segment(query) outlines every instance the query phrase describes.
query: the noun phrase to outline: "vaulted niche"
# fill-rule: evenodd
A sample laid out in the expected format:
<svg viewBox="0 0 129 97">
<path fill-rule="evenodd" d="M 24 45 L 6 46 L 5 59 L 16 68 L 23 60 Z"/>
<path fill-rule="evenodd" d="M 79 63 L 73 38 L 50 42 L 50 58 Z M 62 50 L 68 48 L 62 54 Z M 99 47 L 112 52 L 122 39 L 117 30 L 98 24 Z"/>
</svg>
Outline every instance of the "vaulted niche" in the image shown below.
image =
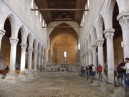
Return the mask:
<svg viewBox="0 0 129 97">
<path fill-rule="evenodd" d="M 52 31 L 49 37 L 50 37 L 50 43 L 49 58 L 49 63 L 57 65 L 60 64 L 65 63 L 74 65 L 75 63 L 76 65 L 77 54 L 77 50 L 78 36 L 76 32 L 73 28 L 66 24 L 61 24 Z M 66 59 L 64 56 L 64 51 L 66 51 L 67 55 Z"/>
</svg>

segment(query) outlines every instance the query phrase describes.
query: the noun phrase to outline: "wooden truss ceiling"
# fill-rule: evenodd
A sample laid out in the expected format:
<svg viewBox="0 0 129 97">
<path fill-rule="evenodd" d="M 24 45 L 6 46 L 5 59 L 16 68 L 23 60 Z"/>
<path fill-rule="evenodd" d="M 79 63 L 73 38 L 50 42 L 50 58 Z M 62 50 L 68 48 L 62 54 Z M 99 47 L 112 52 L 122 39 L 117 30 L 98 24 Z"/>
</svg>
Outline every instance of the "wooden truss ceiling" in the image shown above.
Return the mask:
<svg viewBox="0 0 129 97">
<path fill-rule="evenodd" d="M 80 9 L 85 9 L 85 5 L 87 1 L 88 0 L 35 0 L 35 2 L 39 9 Z M 44 18 L 46 23 L 48 24 L 53 21 L 75 21 L 79 23 L 81 22 L 79 21 L 81 21 L 84 10 L 79 11 L 75 11 L 75 10 L 74 11 L 64 10 L 53 11 L 49 10 L 45 11 L 41 10 L 43 11 L 40 10 L 40 11 L 42 14 L 43 18 Z"/>
</svg>

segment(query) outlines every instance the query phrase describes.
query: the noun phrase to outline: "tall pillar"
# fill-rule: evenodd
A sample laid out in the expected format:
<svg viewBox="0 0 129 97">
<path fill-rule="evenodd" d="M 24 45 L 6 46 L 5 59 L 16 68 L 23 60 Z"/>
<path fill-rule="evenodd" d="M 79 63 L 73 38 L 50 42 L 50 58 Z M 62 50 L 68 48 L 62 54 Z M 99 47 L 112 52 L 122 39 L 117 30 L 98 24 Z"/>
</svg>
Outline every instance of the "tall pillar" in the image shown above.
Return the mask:
<svg viewBox="0 0 129 97">
<path fill-rule="evenodd" d="M 122 29 L 123 34 L 122 32 L 123 36 L 123 44 L 124 54 L 124 58 L 128 57 L 129 59 L 129 12 L 127 13 L 123 13 L 125 12 L 119 14 L 117 19 L 118 19 Z"/>
<path fill-rule="evenodd" d="M 103 47 L 104 39 L 102 38 L 103 39 L 99 39 L 97 40 L 98 52 L 98 64 L 100 64 L 104 69 L 104 58 Z"/>
<path fill-rule="evenodd" d="M 89 65 L 88 56 L 88 52 L 86 52 L 86 65 Z"/>
<path fill-rule="evenodd" d="M 45 55 L 41 54 L 41 72 L 43 72 L 43 62 L 44 56 Z"/>
<path fill-rule="evenodd" d="M 25 65 L 26 55 L 26 49 L 27 45 L 25 44 L 21 44 L 21 58 L 20 69 L 21 73 L 24 73 L 25 69 Z"/>
<path fill-rule="evenodd" d="M 96 50 L 97 46 L 96 45 L 92 45 L 93 58 L 93 63 L 96 67 L 97 65 L 97 55 Z"/>
<path fill-rule="evenodd" d="M 107 29 L 104 31 L 105 35 L 107 42 L 106 40 L 107 44 L 107 57 L 108 71 L 108 82 L 110 83 L 114 83 L 114 52 L 113 39 L 114 33 L 114 29 Z"/>
<path fill-rule="evenodd" d="M 28 50 L 28 67 L 30 73 L 32 69 L 32 55 L 33 49 L 29 47 Z"/>
<path fill-rule="evenodd" d="M 39 52 L 35 51 L 34 52 L 34 71 L 37 71 L 37 53 Z"/>
<path fill-rule="evenodd" d="M 86 57 L 87 57 L 85 52 L 85 66 L 87 65 L 87 58 Z"/>
<path fill-rule="evenodd" d="M 92 49 L 88 50 L 89 61 L 89 65 L 93 63 L 92 58 L 92 50 L 90 50 Z"/>
<path fill-rule="evenodd" d="M 41 62 L 41 52 L 38 52 L 38 69 L 40 72 Z"/>
<path fill-rule="evenodd" d="M 1 47 L 2 39 L 5 34 L 5 30 L 0 30 L 0 50 L 1 52 Z"/>
<path fill-rule="evenodd" d="M 10 38 L 11 47 L 10 56 L 10 69 L 9 67 L 10 71 L 10 72 L 14 72 L 15 71 L 16 59 L 16 48 L 17 50 L 16 46 L 17 48 L 18 39 L 14 38 Z"/>
</svg>

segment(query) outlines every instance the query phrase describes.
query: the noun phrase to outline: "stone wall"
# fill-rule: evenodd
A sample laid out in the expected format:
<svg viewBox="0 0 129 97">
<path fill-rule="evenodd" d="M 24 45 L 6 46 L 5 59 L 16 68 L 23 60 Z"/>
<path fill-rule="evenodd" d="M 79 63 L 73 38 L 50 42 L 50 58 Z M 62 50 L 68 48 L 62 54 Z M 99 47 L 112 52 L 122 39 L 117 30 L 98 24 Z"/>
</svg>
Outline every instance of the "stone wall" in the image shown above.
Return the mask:
<svg viewBox="0 0 129 97">
<path fill-rule="evenodd" d="M 40 22 L 40 19 L 38 14 L 36 17 L 36 12 L 34 11 L 29 10 L 31 9 L 31 1 L 33 0 L 19 0 L 21 1 L 17 0 L 3 0 L 3 1 L 1 0 L 0 2 L 1 10 L 4 12 L 0 12 L 0 14 L 4 16 L 5 15 L 9 14 L 13 14 L 15 18 L 16 22 L 16 26 L 20 25 L 24 25 L 26 27 L 27 31 L 27 33 L 31 33 L 30 32 L 41 42 L 45 45 L 47 44 L 47 37 L 46 30 L 42 28 L 42 22 Z M 3 11 L 6 10 L 6 12 Z"/>
</svg>

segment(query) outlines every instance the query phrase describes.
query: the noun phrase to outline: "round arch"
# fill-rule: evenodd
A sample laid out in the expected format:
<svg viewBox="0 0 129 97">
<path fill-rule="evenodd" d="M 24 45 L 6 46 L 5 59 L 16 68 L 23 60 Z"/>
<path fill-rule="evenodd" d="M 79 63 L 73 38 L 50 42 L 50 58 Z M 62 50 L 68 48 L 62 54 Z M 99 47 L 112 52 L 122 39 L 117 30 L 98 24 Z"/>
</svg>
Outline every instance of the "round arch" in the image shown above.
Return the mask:
<svg viewBox="0 0 129 97">
<path fill-rule="evenodd" d="M 76 27 L 74 26 L 79 27 L 78 23 L 74 22 L 58 22 L 54 23 L 55 22 L 51 23 L 52 24 L 48 25 L 49 28 L 49 26 L 53 26 L 54 24 L 54 27 L 57 27 L 61 25 L 61 24 L 65 24 L 69 26 L 75 30 L 77 32 L 79 32 L 79 29 L 78 28 L 74 28 Z M 48 32 L 48 37 L 51 33 L 51 31 L 52 33 L 55 28 L 51 28 Z M 78 33 L 77 33 L 78 35 L 80 34 Z"/>
<path fill-rule="evenodd" d="M 9 14 L 4 20 L 3 27 L 4 29 L 4 25 L 7 19 L 9 19 L 9 20 L 11 24 L 11 37 L 14 37 L 15 36 L 16 24 L 15 18 L 13 14 Z"/>
<path fill-rule="evenodd" d="M 92 48 L 91 47 L 91 43 L 92 43 L 90 32 L 87 39 L 88 41 L 88 49 Z"/>
<path fill-rule="evenodd" d="M 119 6 L 116 0 L 109 0 L 107 5 L 107 9 L 106 13 L 107 11 L 106 17 L 105 28 L 108 29 L 113 28 L 113 23 L 112 22 L 113 16 L 113 12 L 115 5 L 116 2 L 118 6 L 118 12 L 119 10 Z"/>
<path fill-rule="evenodd" d="M 96 29 L 93 25 L 93 27 L 91 31 L 91 43 L 94 44 L 95 44 L 97 39 L 97 34 Z"/>
<path fill-rule="evenodd" d="M 99 16 L 98 25 L 99 25 L 99 30 L 98 30 L 98 38 L 103 38 L 103 35 L 104 33 L 103 33 L 103 30 L 105 30 L 105 21 L 104 18 L 102 17 L 102 15 Z M 104 28 L 104 29 L 103 29 Z"/>
</svg>

